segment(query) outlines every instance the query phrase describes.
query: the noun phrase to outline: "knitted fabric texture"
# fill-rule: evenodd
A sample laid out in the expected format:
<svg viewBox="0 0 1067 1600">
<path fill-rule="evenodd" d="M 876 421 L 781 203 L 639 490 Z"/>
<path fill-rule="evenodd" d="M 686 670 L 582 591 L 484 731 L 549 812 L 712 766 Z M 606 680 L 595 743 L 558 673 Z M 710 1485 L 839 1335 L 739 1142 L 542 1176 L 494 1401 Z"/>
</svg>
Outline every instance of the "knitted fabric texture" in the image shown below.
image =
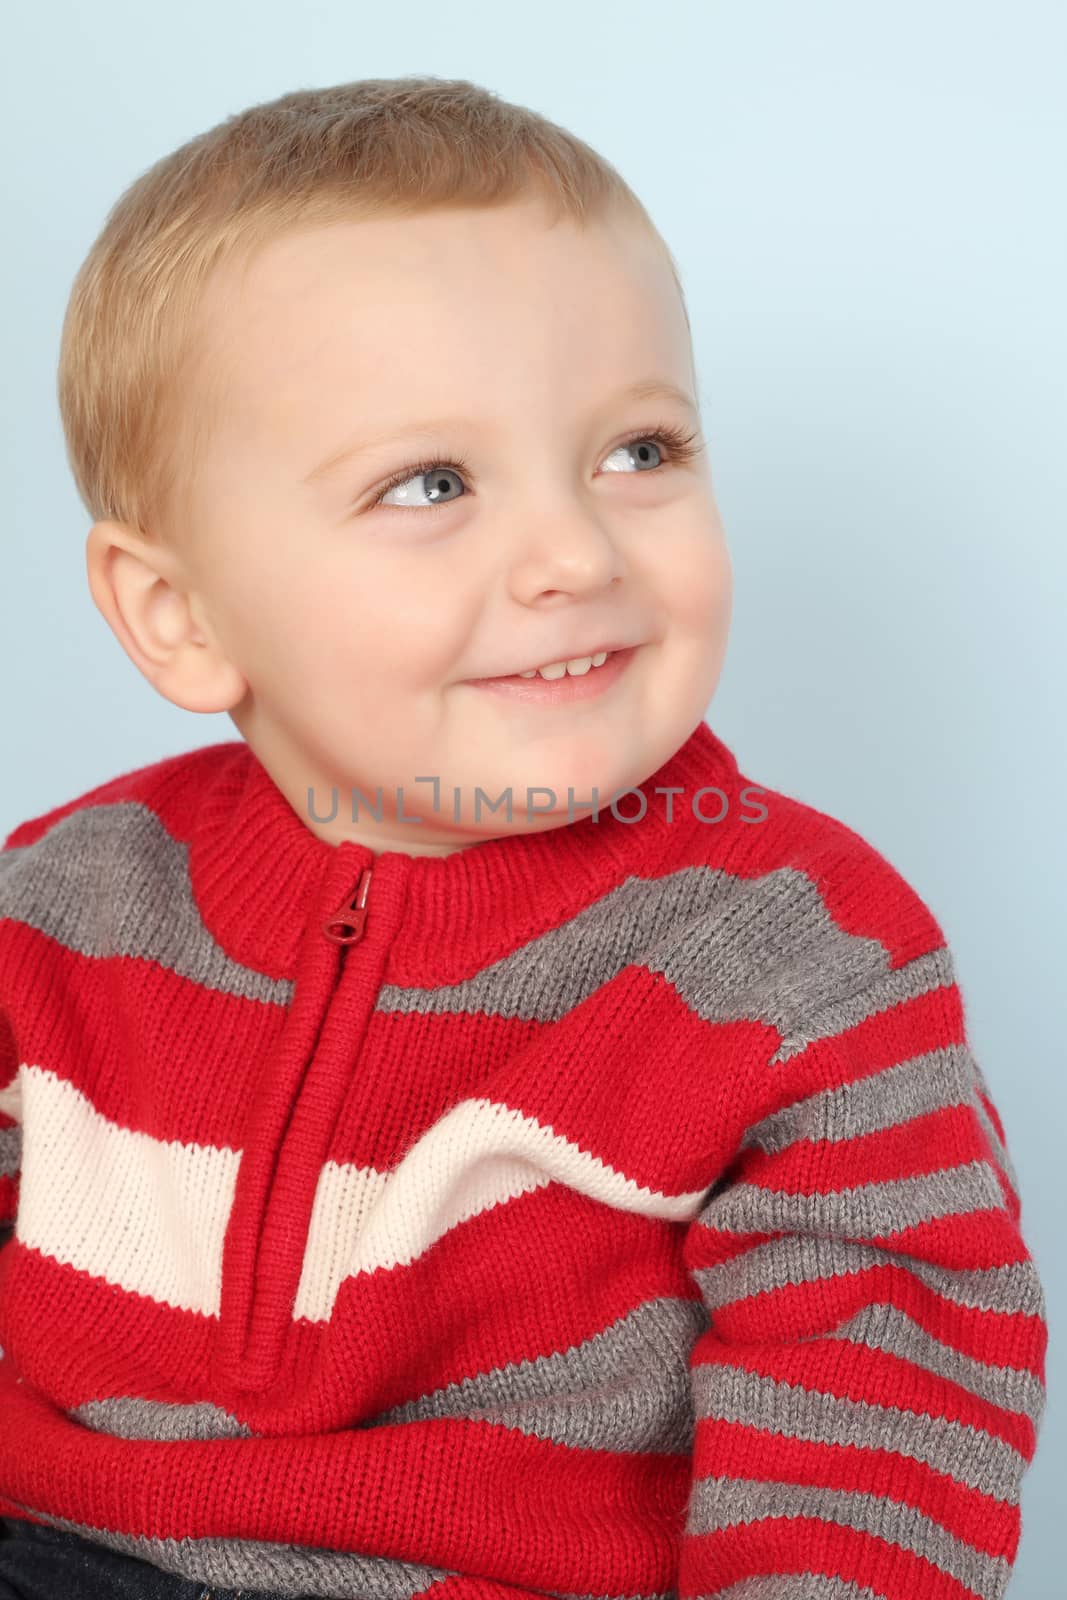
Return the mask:
<svg viewBox="0 0 1067 1600">
<path fill-rule="evenodd" d="M 995 1600 L 1006 1592 L 1020 1534 L 1020 1488 L 1044 1413 L 1046 1327 L 1043 1289 L 1020 1230 L 1020 1199 L 1000 1117 L 970 1047 L 952 957 L 932 912 L 877 850 L 837 820 L 748 779 L 704 722 L 640 790 L 552 832 L 498 837 L 441 858 L 325 843 L 297 813 L 244 742 L 217 744 L 134 770 L 14 829 L 0 863 L 0 1513 L 71 1531 L 203 1584 L 322 1597 L 699 1597 L 772 1600 Z"/>
</svg>

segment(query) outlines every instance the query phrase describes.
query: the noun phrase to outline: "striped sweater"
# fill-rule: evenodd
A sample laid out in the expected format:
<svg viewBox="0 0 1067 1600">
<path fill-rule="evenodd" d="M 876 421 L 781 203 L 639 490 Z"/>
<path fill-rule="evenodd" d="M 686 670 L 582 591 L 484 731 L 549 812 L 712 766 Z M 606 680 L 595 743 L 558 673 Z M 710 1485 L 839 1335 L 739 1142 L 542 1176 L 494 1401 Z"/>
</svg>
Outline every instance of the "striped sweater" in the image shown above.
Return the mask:
<svg viewBox="0 0 1067 1600">
<path fill-rule="evenodd" d="M 729 1596 L 731 1600 L 993 1600 L 1006 1592 L 1020 1532 L 1020 1489 L 1042 1418 L 1047 1331 L 1042 1286 L 1020 1230 L 1020 1197 L 998 1113 L 968 1044 L 952 958 L 933 914 L 879 852 L 834 818 L 743 778 L 732 754 L 704 722 L 640 790 L 552 832 L 497 838 L 440 858 L 320 840 L 242 741 L 213 745 L 130 772 L 14 829 L 0 855 L 0 1514 L 65 1529 L 204 1584 L 323 1597 Z"/>
</svg>

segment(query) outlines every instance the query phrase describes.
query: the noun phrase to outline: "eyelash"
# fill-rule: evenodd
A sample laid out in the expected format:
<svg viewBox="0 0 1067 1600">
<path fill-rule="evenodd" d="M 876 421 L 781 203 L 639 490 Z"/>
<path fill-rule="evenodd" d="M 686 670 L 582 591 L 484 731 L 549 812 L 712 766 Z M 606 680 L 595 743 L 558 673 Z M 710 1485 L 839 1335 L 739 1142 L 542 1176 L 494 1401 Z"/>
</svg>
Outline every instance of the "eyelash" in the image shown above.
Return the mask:
<svg viewBox="0 0 1067 1600">
<path fill-rule="evenodd" d="M 687 433 L 679 427 L 667 423 L 648 429 L 637 430 L 618 442 L 609 453 L 644 440 L 667 444 L 669 462 L 660 464 L 685 465 L 695 459 L 704 445 L 695 443 L 699 436 L 698 429 Z M 464 458 L 458 457 L 453 460 L 444 461 L 439 458 L 431 458 L 408 465 L 394 474 L 383 485 L 372 502 L 371 508 L 379 506 L 387 493 L 416 476 L 428 474 L 436 468 L 445 468 L 464 478 L 472 476 L 470 466 Z M 416 511 L 421 513 L 434 507 L 387 507 L 391 511 Z"/>
</svg>

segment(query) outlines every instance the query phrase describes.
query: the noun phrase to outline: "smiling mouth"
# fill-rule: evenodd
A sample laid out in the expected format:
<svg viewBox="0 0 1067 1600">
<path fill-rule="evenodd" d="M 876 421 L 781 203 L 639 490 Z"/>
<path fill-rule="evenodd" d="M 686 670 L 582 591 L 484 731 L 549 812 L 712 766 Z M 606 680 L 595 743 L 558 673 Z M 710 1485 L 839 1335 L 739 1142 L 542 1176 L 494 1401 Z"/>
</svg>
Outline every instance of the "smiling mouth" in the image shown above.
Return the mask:
<svg viewBox="0 0 1067 1600">
<path fill-rule="evenodd" d="M 555 681 L 565 676 L 582 676 L 591 671 L 599 670 L 611 656 L 633 650 L 636 646 L 609 641 L 599 645 L 592 651 L 566 658 L 558 658 L 507 674 L 485 676 L 464 681 L 478 683 L 494 681 L 509 681 L 520 678 L 528 680 L 551 673 L 545 681 Z M 582 663 L 575 672 L 571 670 L 571 662 Z"/>
<path fill-rule="evenodd" d="M 544 677 L 540 669 L 526 669 L 530 676 L 523 673 L 469 680 L 466 686 L 507 695 L 516 700 L 533 704 L 561 702 L 591 698 L 605 691 L 624 674 L 640 647 L 630 646 L 604 652 L 603 664 L 593 666 L 590 658 L 576 658 L 591 663 L 575 673 L 567 668 L 551 677 Z"/>
</svg>

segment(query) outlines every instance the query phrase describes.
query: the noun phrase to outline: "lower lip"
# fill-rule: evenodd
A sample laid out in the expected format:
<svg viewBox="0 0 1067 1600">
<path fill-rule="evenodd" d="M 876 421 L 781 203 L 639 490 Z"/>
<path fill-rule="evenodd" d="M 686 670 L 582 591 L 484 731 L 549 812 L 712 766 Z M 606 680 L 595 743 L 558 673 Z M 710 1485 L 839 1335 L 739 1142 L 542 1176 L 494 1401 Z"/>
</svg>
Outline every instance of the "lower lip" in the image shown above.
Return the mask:
<svg viewBox="0 0 1067 1600">
<path fill-rule="evenodd" d="M 568 673 L 558 679 L 546 680 L 537 675 L 528 679 L 517 675 L 468 681 L 469 686 L 507 696 L 513 700 L 536 704 L 568 703 L 593 698 L 602 693 L 625 672 L 639 647 L 630 647 L 612 653 L 601 667 L 590 667 L 585 674 L 573 676 Z"/>
</svg>

